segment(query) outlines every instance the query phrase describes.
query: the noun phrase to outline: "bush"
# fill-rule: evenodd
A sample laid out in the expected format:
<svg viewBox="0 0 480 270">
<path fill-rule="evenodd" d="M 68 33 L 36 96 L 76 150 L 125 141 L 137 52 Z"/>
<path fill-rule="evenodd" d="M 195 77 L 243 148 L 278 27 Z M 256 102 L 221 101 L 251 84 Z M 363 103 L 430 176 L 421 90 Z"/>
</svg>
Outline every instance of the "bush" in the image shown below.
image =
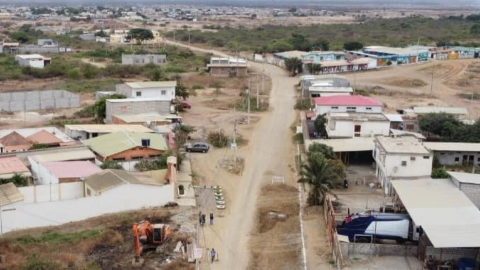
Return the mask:
<svg viewBox="0 0 480 270">
<path fill-rule="evenodd" d="M 431 177 L 434 179 L 443 179 L 450 178 L 450 176 L 446 171 L 445 169 L 441 168 L 434 168 L 432 171 Z"/>
<path fill-rule="evenodd" d="M 152 160 L 142 160 L 135 165 L 135 169 L 139 170 L 140 171 L 146 171 L 157 170 L 166 169 L 167 167 L 167 161 L 168 157 L 172 155 L 172 151 L 165 151 L 158 159 Z"/>
<path fill-rule="evenodd" d="M 61 265 L 56 262 L 42 259 L 36 255 L 33 255 L 35 256 L 29 258 L 26 263 L 19 269 L 24 270 L 58 270 L 62 269 Z"/>
<path fill-rule="evenodd" d="M 306 99 L 298 99 L 295 104 L 294 109 L 299 110 L 308 110 L 312 108 L 313 107 L 309 98 L 304 98 Z"/>
<path fill-rule="evenodd" d="M 114 169 L 123 170 L 123 168 L 121 164 L 119 162 L 115 161 L 104 161 L 100 167 L 102 169 Z"/>
<path fill-rule="evenodd" d="M 216 147 L 221 148 L 226 147 L 228 144 L 229 138 L 225 135 L 223 130 L 219 130 L 221 131 L 211 132 L 208 135 L 208 139 L 209 143 Z"/>
<path fill-rule="evenodd" d="M 73 70 L 69 70 L 67 73 L 67 78 L 74 80 L 76 80 L 80 79 L 81 75 L 79 71 L 75 69 Z"/>
</svg>

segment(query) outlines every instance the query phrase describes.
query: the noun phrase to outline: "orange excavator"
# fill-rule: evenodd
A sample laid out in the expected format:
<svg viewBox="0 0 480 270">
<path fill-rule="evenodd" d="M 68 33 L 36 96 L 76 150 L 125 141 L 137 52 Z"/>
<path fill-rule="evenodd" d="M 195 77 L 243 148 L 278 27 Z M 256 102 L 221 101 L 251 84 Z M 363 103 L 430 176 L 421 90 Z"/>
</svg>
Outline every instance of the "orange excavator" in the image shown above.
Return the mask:
<svg viewBox="0 0 480 270">
<path fill-rule="evenodd" d="M 170 234 L 170 226 L 166 224 L 152 224 L 148 221 L 143 221 L 133 225 L 133 232 L 135 243 L 135 255 L 134 264 L 143 264 L 143 259 L 140 258 L 142 251 L 149 248 L 156 248 L 161 245 L 162 245 L 167 241 Z"/>
</svg>

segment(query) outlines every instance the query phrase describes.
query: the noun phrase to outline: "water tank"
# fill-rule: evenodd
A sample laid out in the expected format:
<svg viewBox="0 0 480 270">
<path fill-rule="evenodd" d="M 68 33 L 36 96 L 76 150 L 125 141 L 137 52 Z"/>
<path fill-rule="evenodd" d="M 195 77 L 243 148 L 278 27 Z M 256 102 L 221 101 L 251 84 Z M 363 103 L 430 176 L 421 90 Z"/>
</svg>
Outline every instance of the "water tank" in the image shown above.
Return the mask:
<svg viewBox="0 0 480 270">
<path fill-rule="evenodd" d="M 150 145 L 150 139 L 141 139 L 142 147 L 149 147 Z"/>
<path fill-rule="evenodd" d="M 475 268 L 476 260 L 471 258 L 460 258 L 458 262 L 459 270 L 474 270 Z"/>
</svg>

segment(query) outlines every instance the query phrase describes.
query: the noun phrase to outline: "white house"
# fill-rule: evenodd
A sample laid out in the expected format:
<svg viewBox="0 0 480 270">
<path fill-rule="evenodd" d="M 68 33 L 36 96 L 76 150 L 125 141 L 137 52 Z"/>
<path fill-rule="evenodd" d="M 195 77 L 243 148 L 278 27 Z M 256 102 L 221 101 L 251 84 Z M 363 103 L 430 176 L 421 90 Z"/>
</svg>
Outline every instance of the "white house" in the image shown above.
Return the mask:
<svg viewBox="0 0 480 270">
<path fill-rule="evenodd" d="M 369 137 L 376 135 L 382 135 L 389 136 L 390 122 L 386 116 L 382 113 L 368 113 L 330 112 L 326 115 L 327 121 L 326 129 L 329 139 L 340 138 Z"/>
<path fill-rule="evenodd" d="M 413 136 L 406 135 L 397 137 L 393 136 L 376 136 L 374 141 L 375 145 L 373 155 L 376 165 L 376 175 L 380 182 L 386 194 L 390 196 L 392 189 L 392 181 L 397 180 L 429 178 L 432 171 L 433 155 L 422 143 L 419 139 Z"/>
<path fill-rule="evenodd" d="M 469 143 L 447 142 L 425 142 L 424 144 L 426 148 L 432 151 L 442 165 L 471 165 L 480 166 L 480 143 Z"/>
<path fill-rule="evenodd" d="M 382 113 L 383 109 L 383 104 L 376 100 L 368 97 L 357 95 L 335 95 L 333 96 L 319 97 L 314 99 L 315 103 L 315 112 L 317 116 L 325 114 L 332 112 L 363 113 Z"/>
<path fill-rule="evenodd" d="M 116 85 L 116 93 L 125 95 L 128 98 L 153 98 L 168 101 L 175 99 L 175 89 L 177 85 L 177 81 L 161 81 L 157 82 L 151 81 L 153 82 L 131 82 L 123 84 Z"/>
<path fill-rule="evenodd" d="M 109 124 L 105 125 L 101 124 L 83 124 L 79 125 L 65 125 L 65 129 L 67 134 L 71 137 L 80 140 L 84 140 L 120 131 L 131 132 L 136 132 L 153 133 L 154 131 L 148 128 L 143 125 L 137 124 L 115 124 L 117 125 Z"/>
<path fill-rule="evenodd" d="M 448 171 L 448 173 L 451 177 L 452 182 L 457 186 L 459 190 L 460 190 L 480 209 L 480 174 L 474 174 L 470 173 L 458 172 Z"/>
<path fill-rule="evenodd" d="M 27 67 L 38 68 L 42 69 L 51 62 L 51 59 L 38 54 L 31 54 L 29 55 L 16 55 L 15 57 L 15 61 L 21 66 Z"/>
<path fill-rule="evenodd" d="M 353 93 L 353 89 L 350 87 L 338 87 L 318 86 L 310 86 L 308 90 L 310 97 L 314 98 L 317 97 L 324 97 L 338 95 L 350 95 Z"/>
</svg>

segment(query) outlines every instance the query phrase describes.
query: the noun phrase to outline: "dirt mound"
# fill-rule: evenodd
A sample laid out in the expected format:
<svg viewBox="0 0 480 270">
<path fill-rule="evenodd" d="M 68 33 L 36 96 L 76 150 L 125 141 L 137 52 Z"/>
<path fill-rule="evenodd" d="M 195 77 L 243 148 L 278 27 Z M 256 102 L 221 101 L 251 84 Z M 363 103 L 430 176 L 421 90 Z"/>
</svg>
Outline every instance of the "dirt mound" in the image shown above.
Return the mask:
<svg viewBox="0 0 480 270">
<path fill-rule="evenodd" d="M 432 73 L 434 73 L 434 77 L 436 78 L 445 76 L 452 72 L 454 68 L 454 67 L 448 64 L 442 63 L 443 64 L 438 64 L 420 69 L 419 71 L 425 75 L 430 76 L 432 76 Z"/>
<path fill-rule="evenodd" d="M 301 265 L 298 251 L 301 247 L 300 226 L 298 216 L 299 207 L 298 202 L 298 190 L 293 187 L 281 184 L 275 185 L 268 185 L 262 188 L 258 201 L 258 208 L 255 228 L 252 237 L 250 237 L 250 243 L 251 257 L 249 269 L 299 269 Z M 282 260 L 277 259 L 282 257 Z"/>
<path fill-rule="evenodd" d="M 458 76 L 454 79 L 447 83 L 455 88 L 464 88 L 473 87 L 471 88 L 477 87 L 480 83 L 480 62 L 474 62 L 470 64 L 469 64 L 463 73 L 462 72 L 460 76 Z"/>
<path fill-rule="evenodd" d="M 383 83 L 387 85 L 403 87 L 422 87 L 427 85 L 427 83 L 422 80 L 417 79 L 413 79 L 405 77 L 389 77 L 391 78 L 386 78 L 382 80 L 382 84 Z"/>
</svg>

